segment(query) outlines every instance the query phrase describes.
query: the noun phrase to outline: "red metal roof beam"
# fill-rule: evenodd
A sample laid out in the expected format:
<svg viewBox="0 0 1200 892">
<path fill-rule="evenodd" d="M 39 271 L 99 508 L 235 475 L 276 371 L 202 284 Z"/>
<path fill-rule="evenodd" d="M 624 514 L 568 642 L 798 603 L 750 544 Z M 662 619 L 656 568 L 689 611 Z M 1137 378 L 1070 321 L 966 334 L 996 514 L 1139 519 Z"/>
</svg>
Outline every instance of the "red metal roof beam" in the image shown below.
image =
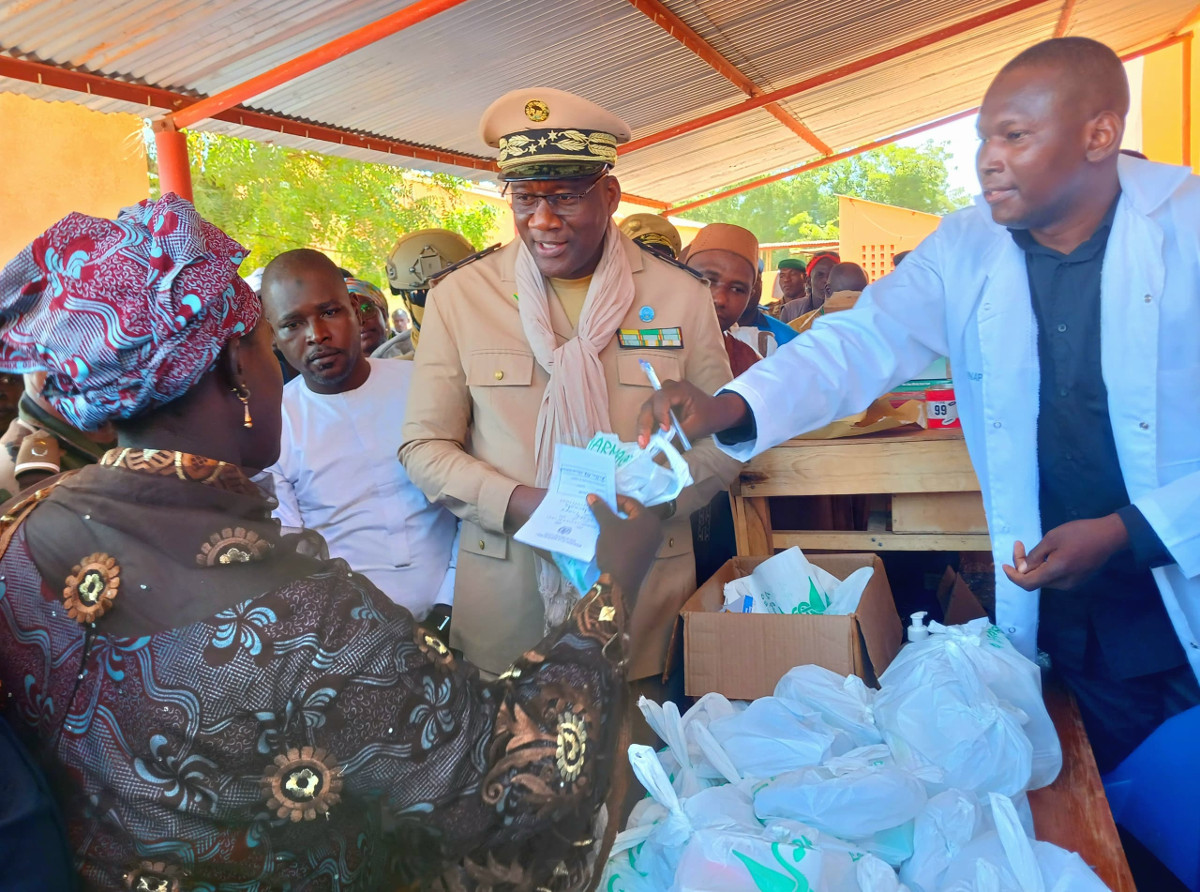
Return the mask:
<svg viewBox="0 0 1200 892">
<path fill-rule="evenodd" d="M 242 103 L 324 65 L 419 23 L 460 4 L 466 0 L 418 0 L 404 8 L 321 46 L 242 83 L 195 103 L 168 116 L 175 128 L 182 129 Z"/>
<path fill-rule="evenodd" d="M 1045 4 L 1048 0 L 1016 0 L 1004 5 L 891 48 L 838 67 L 788 87 L 764 93 L 723 109 L 634 140 L 624 147 L 625 153 L 636 151 L 735 117 L 746 112 L 788 99 L 802 93 L 899 58 L 940 42 Z"/>
<path fill-rule="evenodd" d="M 659 0 L 628 0 L 628 2 L 727 80 L 748 96 L 754 97 L 763 93 L 762 89 L 743 73 L 729 60 Z M 769 113 L 814 148 L 826 155 L 831 154 L 833 150 L 810 129 L 775 101 L 763 106 Z"/>
<path fill-rule="evenodd" d="M 1064 0 L 1060 13 L 1060 16 L 1053 35 L 1056 39 L 1066 35 L 1070 27 L 1076 4 L 1076 0 Z"/>
<path fill-rule="evenodd" d="M 238 107 L 214 114 L 213 119 L 270 132 L 274 132 L 431 162 L 490 172 L 497 171 L 496 163 L 490 159 L 314 123 Z M 69 70 L 45 63 L 22 60 L 0 55 L 0 76 L 167 110 L 178 109 L 196 101 L 195 97 L 153 86 L 136 84 L 80 70 Z M 158 122 L 156 130 L 171 131 L 165 122 Z"/>
<path fill-rule="evenodd" d="M 869 151 L 921 133 L 977 113 L 980 107 L 976 107 L 950 115 L 929 123 L 843 151 L 826 158 L 818 159 L 800 166 L 735 186 L 695 200 L 674 206 L 662 212 L 662 215 L 677 215 L 689 210 L 735 195 Z M 1121 54 L 1120 59 L 1125 62 L 1153 53 L 1180 43 L 1190 46 L 1190 35 L 1168 37 L 1147 46 Z M 1190 150 L 1190 145 L 1185 142 L 1185 149 Z"/>
<path fill-rule="evenodd" d="M 630 4 L 748 96 L 758 96 L 762 91 L 751 79 L 747 77 L 731 62 L 659 0 L 627 0 Z"/>
<path fill-rule="evenodd" d="M 895 142 L 977 113 L 978 106 L 890 136 L 875 140 L 860 146 L 850 149 L 774 174 L 715 193 L 711 195 L 669 208 L 663 215 L 678 215 L 684 212 L 724 198 L 750 191 L 761 186 L 797 175 Z"/>
</svg>

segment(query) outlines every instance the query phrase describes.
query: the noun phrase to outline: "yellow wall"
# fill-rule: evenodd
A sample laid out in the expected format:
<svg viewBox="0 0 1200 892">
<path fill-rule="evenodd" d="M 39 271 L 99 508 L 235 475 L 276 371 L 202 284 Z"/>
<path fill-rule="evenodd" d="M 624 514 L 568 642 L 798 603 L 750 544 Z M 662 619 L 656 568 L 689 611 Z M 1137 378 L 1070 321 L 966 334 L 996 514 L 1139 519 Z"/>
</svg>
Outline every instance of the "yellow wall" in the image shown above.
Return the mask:
<svg viewBox="0 0 1200 892">
<path fill-rule="evenodd" d="M 1191 158 L 1183 158 L 1183 44 L 1177 44 L 1144 57 L 1141 95 L 1140 99 L 1142 150 L 1151 160 L 1174 164 L 1186 164 L 1200 172 L 1200 110 L 1197 105 L 1200 97 L 1200 44 L 1194 44 L 1192 52 L 1191 79 Z"/>
<path fill-rule="evenodd" d="M 865 200 L 839 196 L 840 257 L 843 262 L 855 262 L 864 268 L 871 282 L 892 271 L 892 256 L 902 251 L 913 249 L 936 228 L 940 220 L 938 216 Z"/>
<path fill-rule="evenodd" d="M 71 103 L 50 103 L 14 94 L 0 93 L 0 265 L 7 262 L 44 230 L 71 211 L 113 218 L 120 209 L 148 197 L 149 185 L 141 119 L 135 115 L 99 113 Z"/>
</svg>

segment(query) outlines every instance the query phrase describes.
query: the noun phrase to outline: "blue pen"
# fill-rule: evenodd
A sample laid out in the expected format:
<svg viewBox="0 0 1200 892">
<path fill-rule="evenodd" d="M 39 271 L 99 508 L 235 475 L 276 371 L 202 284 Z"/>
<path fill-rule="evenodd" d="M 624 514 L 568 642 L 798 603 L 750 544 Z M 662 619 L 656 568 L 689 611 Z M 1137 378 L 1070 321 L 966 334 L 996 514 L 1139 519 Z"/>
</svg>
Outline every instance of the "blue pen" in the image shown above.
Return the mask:
<svg viewBox="0 0 1200 892">
<path fill-rule="evenodd" d="M 651 364 L 646 359 L 641 359 L 639 362 L 649 381 L 652 388 L 656 391 L 662 390 L 662 386 Z M 672 423 L 674 432 L 679 439 L 684 451 L 690 450 L 691 445 L 682 428 L 673 410 L 670 410 L 670 416 Z"/>
</svg>

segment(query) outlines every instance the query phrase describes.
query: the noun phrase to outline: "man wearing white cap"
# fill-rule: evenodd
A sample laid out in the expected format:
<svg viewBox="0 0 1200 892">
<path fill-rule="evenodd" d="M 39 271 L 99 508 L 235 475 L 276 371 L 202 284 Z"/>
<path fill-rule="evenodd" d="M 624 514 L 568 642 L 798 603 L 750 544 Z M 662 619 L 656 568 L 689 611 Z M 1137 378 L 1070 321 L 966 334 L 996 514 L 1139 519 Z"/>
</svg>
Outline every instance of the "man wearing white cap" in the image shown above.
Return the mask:
<svg viewBox="0 0 1200 892">
<path fill-rule="evenodd" d="M 686 380 L 711 391 L 732 378 L 707 286 L 693 273 L 634 244 L 612 222 L 622 191 L 610 172 L 631 132 L 623 121 L 590 101 L 556 89 L 536 88 L 513 91 L 490 105 L 481 122 L 483 140 L 499 150 L 498 163 L 519 237 L 495 253 L 461 265 L 429 291 L 400 456 L 411 478 L 428 496 L 463 518 L 452 643 L 481 668 L 497 674 L 565 617 L 577 595 L 552 564 L 511 538 L 540 502 L 548 483 L 556 443 L 584 446 L 596 432 L 610 431 L 632 441 L 636 411 L 651 391 L 638 360 L 649 360 L 661 380 Z M 696 484 L 683 491 L 664 531 L 664 545 L 641 590 L 637 618 L 657 630 L 649 645 L 631 657 L 631 679 L 661 673 L 674 616 L 695 587 L 689 515 L 729 482 L 739 466 L 706 438 L 686 454 Z"/>
</svg>

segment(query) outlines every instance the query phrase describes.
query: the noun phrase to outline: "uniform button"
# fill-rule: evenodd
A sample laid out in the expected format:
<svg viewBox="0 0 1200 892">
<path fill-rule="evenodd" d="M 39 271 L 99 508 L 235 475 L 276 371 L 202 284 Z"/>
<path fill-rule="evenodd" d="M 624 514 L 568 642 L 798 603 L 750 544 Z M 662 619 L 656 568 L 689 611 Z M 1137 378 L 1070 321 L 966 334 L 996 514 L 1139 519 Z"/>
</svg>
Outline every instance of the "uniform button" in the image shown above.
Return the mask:
<svg viewBox="0 0 1200 892">
<path fill-rule="evenodd" d="M 1015 634 L 1017 631 L 1016 627 L 1009 626 L 1008 630 L 1008 634 Z"/>
<path fill-rule="evenodd" d="M 484 550 L 485 548 L 485 541 L 483 540 L 479 540 L 478 545 L 478 546 L 480 550 Z"/>
<path fill-rule="evenodd" d="M 673 549 L 674 545 L 674 538 L 672 537 L 668 539 L 668 547 Z"/>
<path fill-rule="evenodd" d="M 498 381 L 504 379 L 504 372 L 501 370 L 496 370 L 494 373 L 494 378 Z"/>
<path fill-rule="evenodd" d="M 1139 424 L 1139 428 L 1143 430 L 1148 430 L 1150 425 L 1146 422 L 1142 422 Z"/>
<path fill-rule="evenodd" d="M 1067 397 L 1069 392 L 1067 388 L 1059 388 L 1059 397 Z"/>
<path fill-rule="evenodd" d="M 1152 295 L 1148 294 L 1147 293 L 1144 297 L 1145 304 L 1146 303 L 1151 303 L 1152 301 Z"/>
<path fill-rule="evenodd" d="M 1057 327 L 1057 331 L 1060 333 L 1064 333 L 1068 330 L 1068 326 L 1064 323 L 1060 323 Z"/>
<path fill-rule="evenodd" d="M 1001 421 L 997 421 L 993 423 L 993 427 L 998 429 L 1002 427 Z"/>
</svg>

